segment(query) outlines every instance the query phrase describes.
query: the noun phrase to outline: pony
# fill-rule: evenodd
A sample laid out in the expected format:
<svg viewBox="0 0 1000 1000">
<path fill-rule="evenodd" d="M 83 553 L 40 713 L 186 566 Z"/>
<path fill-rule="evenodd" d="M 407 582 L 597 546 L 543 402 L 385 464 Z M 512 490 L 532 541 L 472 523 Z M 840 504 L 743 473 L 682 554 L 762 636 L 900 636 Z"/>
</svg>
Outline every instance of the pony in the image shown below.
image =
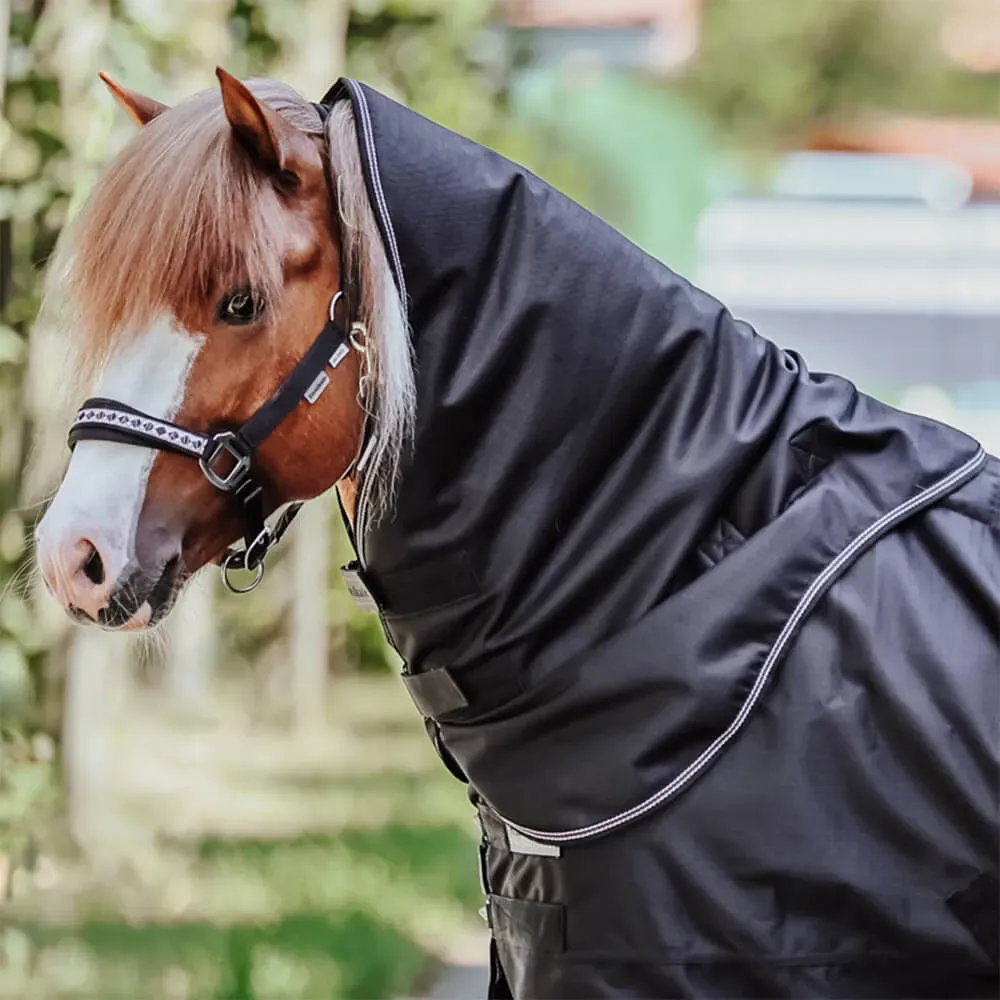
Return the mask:
<svg viewBox="0 0 1000 1000">
<path fill-rule="evenodd" d="M 96 385 L 96 395 L 206 435 L 240 424 L 272 395 L 306 351 L 348 273 L 360 276 L 349 356 L 330 373 L 331 383 L 314 402 L 295 407 L 253 458 L 265 515 L 293 502 L 310 499 L 337 485 L 346 515 L 361 533 L 386 513 L 415 416 L 414 373 L 405 317 L 364 187 L 351 110 L 342 104 L 323 119 L 317 107 L 283 84 L 265 80 L 242 82 L 219 68 L 219 87 L 198 94 L 172 108 L 133 92 L 103 73 L 101 78 L 141 131 L 110 165 L 63 236 L 48 272 L 40 320 L 71 332 L 81 377 Z M 238 509 L 185 457 L 102 439 L 77 442 L 64 478 L 36 531 L 37 558 L 47 587 L 74 618 L 110 629 L 138 629 L 162 621 L 189 577 L 207 564 L 220 562 L 240 531 Z M 380 428 L 368 458 L 364 492 L 357 489 L 363 431 L 369 417 Z"/>
</svg>

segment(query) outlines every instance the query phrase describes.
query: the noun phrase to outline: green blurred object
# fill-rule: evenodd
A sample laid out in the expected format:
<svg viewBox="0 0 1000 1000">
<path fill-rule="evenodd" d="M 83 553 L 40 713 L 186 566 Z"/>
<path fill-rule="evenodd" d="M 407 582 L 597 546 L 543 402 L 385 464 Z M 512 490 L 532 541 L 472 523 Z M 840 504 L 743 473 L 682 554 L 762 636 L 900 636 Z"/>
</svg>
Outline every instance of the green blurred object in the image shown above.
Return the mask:
<svg viewBox="0 0 1000 1000">
<path fill-rule="evenodd" d="M 716 156 L 703 123 L 678 96 L 643 79 L 619 73 L 540 69 L 524 72 L 515 89 L 513 106 L 520 119 L 551 134 L 563 156 L 585 164 L 593 183 L 579 201 L 681 275 L 692 273 L 696 262 L 696 230 L 699 217 L 711 198 L 709 185 Z M 558 183 L 557 177 L 545 176 L 550 182 Z"/>
<path fill-rule="evenodd" d="M 0 722 L 14 715 L 31 703 L 33 688 L 27 658 L 18 643 L 11 639 L 0 640 Z"/>
<path fill-rule="evenodd" d="M 709 117 L 725 144 L 765 158 L 773 149 L 794 147 L 816 123 L 869 111 L 907 111 L 931 115 L 996 114 L 998 95 L 996 74 L 967 72 L 947 60 L 941 42 L 942 20 L 950 11 L 951 4 L 898 3 L 890 0 L 783 0 L 708 0 L 704 5 L 701 51 L 692 71 L 671 87 Z"/>
<path fill-rule="evenodd" d="M 405 995 L 417 977 L 431 975 L 443 956 L 465 937 L 478 949 L 481 933 L 474 815 L 459 786 L 440 765 L 403 689 L 392 678 L 343 678 L 331 698 L 336 731 L 321 754 L 262 733 L 215 733 L 228 763 L 183 775 L 185 732 L 164 725 L 163 707 L 149 706 L 116 738 L 126 755 L 156 730 L 165 741 L 157 767 L 136 775 L 136 784 L 118 789 L 115 807 L 139 816 L 157 839 L 159 860 L 152 868 L 140 849 L 115 873 L 97 877 L 82 859 L 58 849 L 58 837 L 46 830 L 34 844 L 25 833 L 32 813 L 53 796 L 49 768 L 35 762 L 16 769 L 14 786 L 0 801 L 0 874 L 5 857 L 14 861 L 14 893 L 0 929 L 0 995 L 53 1000 L 67 995 L 119 1000 L 354 1000 Z M 178 811 L 189 816 L 182 833 L 173 824 Z M 172 789 L 163 788 L 161 773 L 178 776 Z"/>
</svg>

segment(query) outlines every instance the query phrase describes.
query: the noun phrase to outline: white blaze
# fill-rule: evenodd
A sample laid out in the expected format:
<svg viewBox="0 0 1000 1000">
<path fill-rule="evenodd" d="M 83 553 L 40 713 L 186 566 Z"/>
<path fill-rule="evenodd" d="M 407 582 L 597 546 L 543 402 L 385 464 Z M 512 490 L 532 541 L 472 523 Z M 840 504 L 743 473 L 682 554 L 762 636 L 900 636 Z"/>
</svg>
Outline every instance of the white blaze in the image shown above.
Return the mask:
<svg viewBox="0 0 1000 1000">
<path fill-rule="evenodd" d="M 115 582 L 135 554 L 135 531 L 145 496 L 149 474 L 157 452 L 146 448 L 112 442 L 85 440 L 76 445 L 65 476 L 37 531 L 39 561 L 60 568 L 49 576 L 59 580 L 56 596 L 65 604 L 74 604 L 71 594 L 59 593 L 69 583 L 65 570 L 73 568 L 69 561 L 80 539 L 86 539 L 97 547 L 104 562 L 107 580 Z M 96 395 L 134 407 L 157 418 L 169 420 L 178 412 L 184 397 L 188 375 L 204 339 L 181 328 L 171 316 L 158 317 L 140 336 L 130 340 L 111 358 L 100 380 Z"/>
</svg>

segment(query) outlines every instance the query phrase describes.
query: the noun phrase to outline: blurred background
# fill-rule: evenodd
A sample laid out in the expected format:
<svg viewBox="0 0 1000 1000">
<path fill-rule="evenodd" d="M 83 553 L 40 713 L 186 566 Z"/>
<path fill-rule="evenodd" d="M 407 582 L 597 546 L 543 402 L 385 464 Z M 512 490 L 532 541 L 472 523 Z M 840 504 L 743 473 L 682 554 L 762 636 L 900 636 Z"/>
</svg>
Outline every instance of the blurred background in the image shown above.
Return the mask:
<svg viewBox="0 0 1000 1000">
<path fill-rule="evenodd" d="M 31 572 L 30 530 L 64 465 L 66 416 L 78 401 L 58 391 L 59 339 L 32 332 L 42 270 L 63 225 L 133 127 L 96 78 L 99 69 L 168 104 L 215 83 L 214 67 L 284 79 L 315 100 L 345 71 L 534 169 L 819 370 L 836 370 L 889 402 L 952 422 L 1000 449 L 1000 1 L 984 0 L 129 0 L 0 0 L 0 997 L 277 1000 L 474 994 L 481 980 L 439 977 L 485 961 L 472 810 L 431 749 L 373 620 L 356 611 L 336 572 L 348 549 L 330 503 L 310 504 L 309 525 L 292 532 L 259 592 L 242 599 L 225 596 L 214 573 L 198 583 L 154 642 L 75 630 L 39 591 Z"/>
</svg>

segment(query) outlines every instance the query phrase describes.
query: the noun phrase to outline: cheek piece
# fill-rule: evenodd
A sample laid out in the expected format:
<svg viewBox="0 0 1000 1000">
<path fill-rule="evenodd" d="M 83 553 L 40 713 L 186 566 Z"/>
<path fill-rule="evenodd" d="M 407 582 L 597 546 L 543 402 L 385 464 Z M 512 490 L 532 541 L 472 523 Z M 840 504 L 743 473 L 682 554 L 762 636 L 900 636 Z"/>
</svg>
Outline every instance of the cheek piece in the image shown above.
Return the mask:
<svg viewBox="0 0 1000 1000">
<path fill-rule="evenodd" d="M 206 478 L 218 491 L 231 495 L 240 510 L 244 534 L 244 547 L 230 547 L 222 562 L 222 576 L 226 587 L 235 593 L 247 593 L 258 585 L 264 574 L 264 560 L 269 550 L 279 541 L 303 505 L 299 502 L 288 505 L 271 528 L 265 524 L 262 486 L 254 479 L 254 452 L 303 401 L 314 404 L 330 381 L 326 368 L 335 369 L 350 352 L 348 331 L 334 317 L 342 291 L 338 291 L 331 300 L 327 322 L 297 365 L 272 396 L 241 426 L 205 435 L 155 417 L 115 400 L 97 397 L 86 400 L 71 424 L 68 440 L 71 451 L 80 440 L 104 440 L 174 453 L 197 460 Z M 256 574 L 250 585 L 240 588 L 231 581 L 230 572 L 241 569 Z"/>
</svg>

